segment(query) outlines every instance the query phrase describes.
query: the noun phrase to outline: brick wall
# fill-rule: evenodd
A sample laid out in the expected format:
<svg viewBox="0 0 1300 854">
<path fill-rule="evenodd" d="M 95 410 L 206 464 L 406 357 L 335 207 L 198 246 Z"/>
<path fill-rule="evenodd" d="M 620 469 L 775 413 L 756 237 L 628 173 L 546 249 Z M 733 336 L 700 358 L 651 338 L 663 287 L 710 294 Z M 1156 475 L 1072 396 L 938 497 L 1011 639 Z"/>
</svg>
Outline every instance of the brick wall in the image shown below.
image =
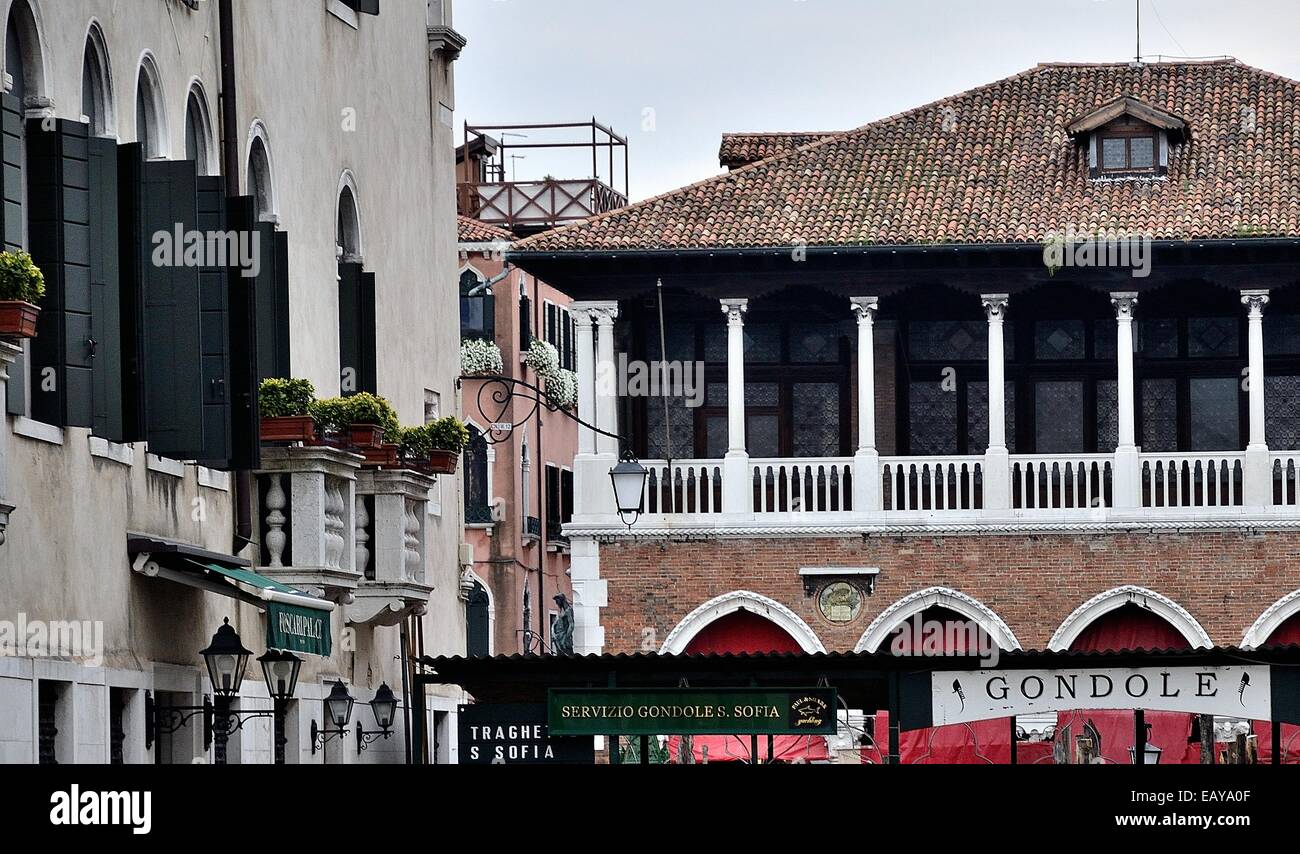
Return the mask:
<svg viewBox="0 0 1300 854">
<path fill-rule="evenodd" d="M 634 652 L 647 643 L 660 644 L 685 615 L 711 598 L 740 589 L 768 596 L 790 608 L 812 627 L 828 650 L 851 650 L 871 620 L 896 600 L 928 586 L 950 587 L 978 599 L 1010 625 L 1024 648 L 1044 648 L 1061 621 L 1089 598 L 1118 586 L 1132 583 L 1163 594 L 1191 612 L 1218 645 L 1236 645 L 1256 618 L 1276 600 L 1300 586 L 1300 533 L 1225 533 L 926 537 L 761 539 L 603 544 L 600 550 L 600 575 L 609 585 L 609 605 L 600 612 L 606 635 L 605 653 Z M 877 566 L 880 571 L 874 592 L 852 624 L 832 624 L 821 616 L 797 573 L 801 566 Z"/>
</svg>

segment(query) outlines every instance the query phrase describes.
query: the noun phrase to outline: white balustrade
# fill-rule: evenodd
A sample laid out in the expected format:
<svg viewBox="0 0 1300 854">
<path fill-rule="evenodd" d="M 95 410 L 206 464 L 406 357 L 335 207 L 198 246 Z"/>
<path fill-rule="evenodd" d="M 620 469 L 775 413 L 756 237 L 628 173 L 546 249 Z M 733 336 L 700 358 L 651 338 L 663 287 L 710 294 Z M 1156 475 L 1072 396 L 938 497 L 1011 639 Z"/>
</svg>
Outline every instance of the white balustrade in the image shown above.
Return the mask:
<svg viewBox="0 0 1300 854">
<path fill-rule="evenodd" d="M 1143 507 L 1208 507 L 1240 506 L 1243 502 L 1243 468 L 1245 453 L 1230 453 L 1163 454 L 1145 453 L 1141 455 L 1141 478 Z"/>
<path fill-rule="evenodd" d="M 645 488 L 643 512 L 653 514 L 682 513 L 722 513 L 722 478 L 723 464 L 721 460 L 692 460 L 667 462 L 662 460 L 642 461 L 649 471 Z"/>
<path fill-rule="evenodd" d="M 1271 456 L 1272 489 L 1273 503 L 1278 506 L 1300 506 L 1300 452 L 1273 452 Z"/>
<path fill-rule="evenodd" d="M 881 457 L 883 507 L 884 511 L 918 511 L 971 510 L 983 508 L 984 458 L 975 456 L 929 457 L 914 457 Z"/>
<path fill-rule="evenodd" d="M 1080 454 L 1071 456 L 1049 455 L 1012 455 L 1011 461 L 1012 508 L 1020 509 L 1083 509 L 1114 506 L 1113 489 L 1114 456 L 1107 454 Z"/>
<path fill-rule="evenodd" d="M 754 513 L 814 512 L 835 512 L 852 510 L 852 474 L 853 460 L 849 458 L 802 458 L 798 459 L 752 459 L 750 463 Z"/>
</svg>

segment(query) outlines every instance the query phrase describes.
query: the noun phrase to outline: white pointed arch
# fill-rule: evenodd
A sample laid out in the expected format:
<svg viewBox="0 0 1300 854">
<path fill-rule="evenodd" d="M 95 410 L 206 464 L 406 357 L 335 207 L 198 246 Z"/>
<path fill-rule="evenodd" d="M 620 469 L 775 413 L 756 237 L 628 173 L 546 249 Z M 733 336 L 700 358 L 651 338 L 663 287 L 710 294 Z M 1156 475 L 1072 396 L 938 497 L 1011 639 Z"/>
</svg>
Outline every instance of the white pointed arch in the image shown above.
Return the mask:
<svg viewBox="0 0 1300 854">
<path fill-rule="evenodd" d="M 275 182 L 276 177 L 268 129 L 262 118 L 254 118 L 249 128 L 244 159 L 246 171 L 246 194 L 253 197 L 258 220 L 278 225 L 281 219 Z"/>
<path fill-rule="evenodd" d="M 1149 589 L 1134 585 L 1123 585 L 1098 594 L 1081 605 L 1064 620 L 1053 635 L 1048 645 L 1052 651 L 1067 651 L 1081 633 L 1093 622 L 1108 613 L 1131 603 L 1159 616 L 1171 625 L 1195 648 L 1207 648 L 1213 646 L 1211 639 L 1199 622 L 1186 609 L 1167 597 Z"/>
<path fill-rule="evenodd" d="M 938 586 L 933 586 L 910 594 L 898 600 L 883 610 L 868 626 L 854 648 L 854 652 L 876 652 L 899 625 L 932 607 L 942 607 L 959 614 L 973 621 L 987 632 L 1001 650 L 1020 649 L 1020 644 L 1013 631 L 994 611 L 975 598 L 954 589 Z"/>
<path fill-rule="evenodd" d="M 364 232 L 362 224 L 361 202 L 356 180 L 351 169 L 344 169 L 340 176 L 336 196 L 336 205 L 337 241 L 342 260 L 363 263 L 365 251 Z"/>
<path fill-rule="evenodd" d="M 22 106 L 28 118 L 52 114 L 52 81 L 46 72 L 50 65 L 40 6 L 29 0 L 11 0 L 5 19 L 5 37 L 2 43 L 5 49 L 3 71 L 19 70 L 22 79 L 13 81 L 14 91 L 22 93 L 24 100 Z M 9 56 L 10 46 L 16 47 L 19 56 Z"/>
<path fill-rule="evenodd" d="M 81 100 L 83 116 L 89 121 L 91 135 L 116 138 L 117 132 L 116 102 L 111 58 L 100 22 L 95 17 L 89 21 L 83 49 L 82 86 Z"/>
<path fill-rule="evenodd" d="M 496 619 L 495 596 L 488 582 L 472 568 L 467 568 L 464 573 L 483 589 L 487 599 L 488 635 L 488 655 L 495 655 L 495 625 Z"/>
<path fill-rule="evenodd" d="M 1296 590 L 1280 598 L 1267 608 L 1255 621 L 1246 632 L 1241 643 L 1241 647 L 1251 649 L 1264 645 L 1272 634 L 1292 617 L 1300 612 L 1300 590 Z"/>
<path fill-rule="evenodd" d="M 792 637 L 805 653 L 822 653 L 826 651 L 822 643 L 810 626 L 789 608 L 770 598 L 750 591 L 737 590 L 713 598 L 696 608 L 678 623 L 666 638 L 660 650 L 662 654 L 682 653 L 693 639 L 706 627 L 724 616 L 743 610 L 769 620 Z"/>
<path fill-rule="evenodd" d="M 146 49 L 141 54 L 137 63 L 135 84 L 133 88 L 134 120 L 133 132 L 135 141 L 142 145 L 146 159 L 168 159 L 171 151 L 170 130 L 165 102 L 165 91 L 160 73 L 153 53 Z"/>
<path fill-rule="evenodd" d="M 217 175 L 220 171 L 217 162 L 217 137 L 211 115 L 209 100 L 206 90 L 200 78 L 194 77 L 190 80 L 186 99 L 185 126 L 186 156 L 196 162 L 196 169 L 200 175 Z"/>
</svg>

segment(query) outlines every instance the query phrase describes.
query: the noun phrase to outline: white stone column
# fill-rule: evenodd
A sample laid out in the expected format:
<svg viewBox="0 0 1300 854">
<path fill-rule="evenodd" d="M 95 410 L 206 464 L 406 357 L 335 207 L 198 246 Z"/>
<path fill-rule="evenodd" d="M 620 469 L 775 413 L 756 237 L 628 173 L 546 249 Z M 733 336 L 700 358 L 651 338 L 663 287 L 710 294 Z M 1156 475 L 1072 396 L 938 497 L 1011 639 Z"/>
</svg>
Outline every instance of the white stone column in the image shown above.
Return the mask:
<svg viewBox="0 0 1300 854">
<path fill-rule="evenodd" d="M 1258 289 L 1241 291 L 1241 300 L 1248 310 L 1248 375 L 1249 435 L 1244 468 L 1244 504 L 1252 506 L 1270 506 L 1273 500 L 1271 460 L 1266 438 L 1266 419 L 1263 325 L 1263 309 L 1270 302 L 1269 290 Z"/>
<path fill-rule="evenodd" d="M 614 513 L 608 470 L 610 465 L 596 456 L 596 434 L 592 429 L 578 425 L 578 451 L 574 460 L 574 517 L 608 514 Z M 575 321 L 577 357 L 576 370 L 578 417 L 587 424 L 598 425 L 596 387 L 597 375 L 594 313 L 603 303 L 580 301 L 570 304 L 570 312 Z"/>
<path fill-rule="evenodd" d="M 986 452 L 983 477 L 984 489 L 984 508 L 989 509 L 1006 509 L 1010 507 L 1010 467 L 1009 454 L 1006 444 L 1004 338 L 1004 318 L 1009 299 L 1008 294 L 983 294 L 981 298 L 988 322 L 988 424 L 989 446 Z"/>
<path fill-rule="evenodd" d="M 723 479 L 723 513 L 749 513 L 752 507 L 749 464 L 745 441 L 745 402 L 744 353 L 744 315 L 747 310 L 748 299 L 724 299 L 719 302 L 728 324 L 727 352 L 728 404 L 728 451 L 724 460 Z"/>
<path fill-rule="evenodd" d="M 570 314 L 575 326 L 576 350 L 577 414 L 584 423 L 596 424 L 595 403 L 595 345 L 592 319 L 588 303 L 576 302 L 570 306 Z M 589 427 L 578 424 L 578 455 L 588 455 L 595 453 L 595 434 Z"/>
<path fill-rule="evenodd" d="M 858 325 L 857 394 L 858 424 L 858 438 L 853 467 L 853 507 L 856 512 L 879 511 L 881 506 L 879 455 L 876 444 L 874 366 L 874 319 L 878 306 L 878 297 L 853 297 L 850 301 Z"/>
<path fill-rule="evenodd" d="M 618 315 L 618 302 L 593 303 L 592 311 L 597 330 L 596 389 L 596 425 L 600 430 L 613 435 L 596 434 L 596 448 L 599 455 L 616 459 L 621 451 L 616 436 L 619 432 L 618 417 L 618 380 L 615 361 L 614 344 L 614 321 Z"/>
<path fill-rule="evenodd" d="M 1134 346 L 1133 323 L 1138 297 L 1137 292 L 1114 292 L 1110 295 L 1117 317 L 1117 388 L 1118 430 L 1113 487 L 1113 500 L 1116 508 L 1138 508 L 1141 502 L 1140 475 L 1140 458 L 1136 444 L 1135 425 L 1136 389 L 1134 371 Z"/>
</svg>

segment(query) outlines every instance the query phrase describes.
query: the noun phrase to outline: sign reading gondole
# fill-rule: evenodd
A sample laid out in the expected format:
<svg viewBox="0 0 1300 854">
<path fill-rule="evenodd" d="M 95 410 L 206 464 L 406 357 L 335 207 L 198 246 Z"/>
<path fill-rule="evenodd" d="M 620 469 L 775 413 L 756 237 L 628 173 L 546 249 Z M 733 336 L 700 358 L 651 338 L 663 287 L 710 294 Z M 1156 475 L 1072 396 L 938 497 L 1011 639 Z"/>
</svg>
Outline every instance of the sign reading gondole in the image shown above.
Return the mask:
<svg viewBox="0 0 1300 854">
<path fill-rule="evenodd" d="M 1109 709 L 1136 709 L 1220 715 L 1269 720 L 1274 715 L 1273 669 L 1264 665 L 1144 668 L 1068 668 L 1049 670 L 1023 669 L 964 671 L 939 671 L 916 675 L 904 690 L 904 711 L 900 723 L 906 729 L 962 723 L 1049 711 Z M 924 702 L 927 686 L 929 703 Z"/>
<path fill-rule="evenodd" d="M 550 689 L 548 721 L 553 735 L 654 735 L 835 734 L 837 696 L 834 688 L 724 688 L 702 689 L 683 688 L 679 689 Z"/>
</svg>

